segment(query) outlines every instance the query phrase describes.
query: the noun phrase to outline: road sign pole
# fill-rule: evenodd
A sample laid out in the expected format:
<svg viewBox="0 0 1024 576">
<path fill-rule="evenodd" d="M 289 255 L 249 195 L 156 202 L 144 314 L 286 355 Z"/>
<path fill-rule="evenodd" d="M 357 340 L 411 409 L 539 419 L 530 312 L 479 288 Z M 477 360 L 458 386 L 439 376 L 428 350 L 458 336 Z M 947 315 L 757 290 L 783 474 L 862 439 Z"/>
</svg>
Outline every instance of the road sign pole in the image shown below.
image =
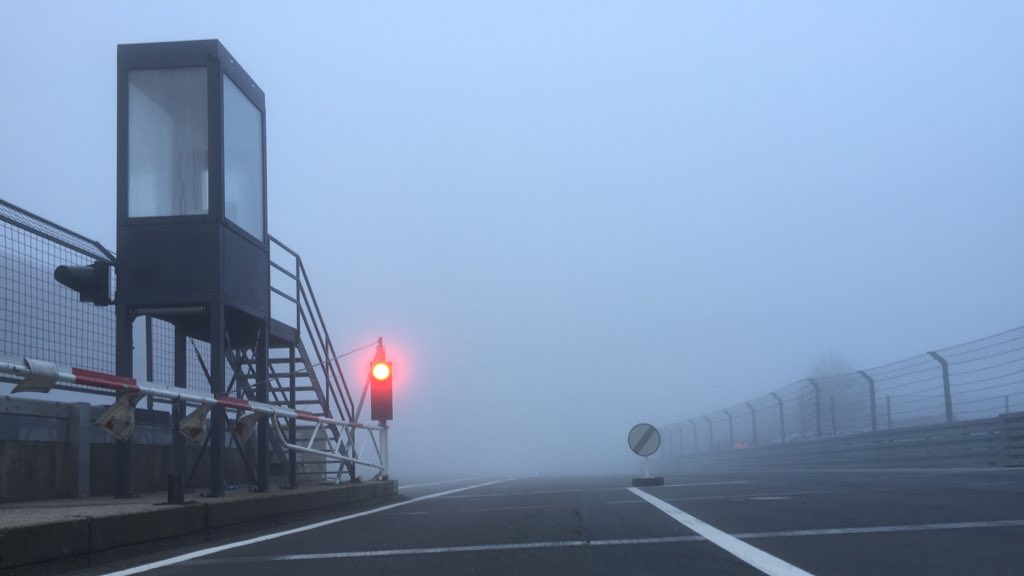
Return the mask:
<svg viewBox="0 0 1024 576">
<path fill-rule="evenodd" d="M 631 429 L 627 437 L 627 442 L 630 448 L 634 453 L 643 458 L 643 478 L 634 478 L 632 482 L 634 486 L 659 486 L 664 484 L 664 477 L 650 477 L 648 457 L 657 452 L 661 442 L 660 434 L 657 428 L 649 424 L 641 423 Z"/>
</svg>

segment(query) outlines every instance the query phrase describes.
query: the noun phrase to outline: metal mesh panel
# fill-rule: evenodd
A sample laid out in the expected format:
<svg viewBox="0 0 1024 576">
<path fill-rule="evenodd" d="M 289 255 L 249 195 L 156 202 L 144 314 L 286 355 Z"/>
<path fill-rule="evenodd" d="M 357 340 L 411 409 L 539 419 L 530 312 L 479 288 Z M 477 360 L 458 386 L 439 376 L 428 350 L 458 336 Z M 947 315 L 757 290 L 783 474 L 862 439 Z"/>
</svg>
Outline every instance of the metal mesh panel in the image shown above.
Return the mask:
<svg viewBox="0 0 1024 576">
<path fill-rule="evenodd" d="M 77 293 L 54 280 L 53 273 L 59 265 L 82 266 L 101 261 L 113 263 L 114 255 L 101 245 L 44 219 L 0 200 L 0 356 L 37 358 L 63 365 L 110 373 L 115 372 L 115 322 L 113 306 L 102 307 L 80 302 Z M 153 366 L 136 366 L 136 372 L 149 374 L 156 383 L 173 384 L 173 325 L 154 319 L 152 323 L 152 352 L 146 356 Z M 194 390 L 209 391 L 209 385 L 196 354 L 197 348 L 209 367 L 209 343 L 187 340 L 187 387 Z M 61 389 L 96 391 L 96 389 L 61 384 Z M 136 349 L 148 352 L 146 340 L 136 341 Z"/>
<path fill-rule="evenodd" d="M 62 245 L 75 252 L 89 256 L 96 260 L 102 260 L 111 262 L 115 259 L 113 254 L 96 241 L 91 240 L 38 216 L 17 207 L 5 201 L 0 198 L 0 219 L 6 224 L 19 229 L 28 234 L 46 238 L 48 242 Z"/>
<path fill-rule="evenodd" d="M 1020 328 L 938 352 L 950 363 L 950 377 L 954 418 L 960 420 L 992 417 L 1001 413 L 1024 410 L 1024 328 Z"/>
<path fill-rule="evenodd" d="M 754 408 L 755 412 L 753 417 L 756 418 L 756 436 L 753 442 L 754 444 L 765 443 L 772 443 L 780 441 L 782 431 L 778 406 L 778 402 L 772 397 L 768 396 L 749 401 Z"/>
<path fill-rule="evenodd" d="M 71 366 L 106 372 L 114 372 L 114 311 L 112 307 L 101 307 L 79 302 L 78 294 L 55 281 L 52 272 L 60 265 L 85 266 L 98 260 L 109 262 L 112 254 L 95 243 L 0 200 L 0 355 L 12 357 L 33 357 Z"/>
<path fill-rule="evenodd" d="M 943 386 L 941 365 L 933 358 L 925 353 L 902 361 L 891 363 L 865 372 L 876 380 L 876 399 L 879 417 L 878 428 L 886 428 L 940 423 L 945 420 Z"/>
<path fill-rule="evenodd" d="M 822 434 L 828 436 L 845 434 L 871 430 L 871 413 L 868 381 L 860 375 L 855 373 L 818 380 L 822 415 Z"/>
<path fill-rule="evenodd" d="M 804 380 L 781 387 L 772 394 L 748 401 L 753 410 L 744 403 L 679 422 L 679 450 L 669 454 L 693 453 L 696 433 L 696 450 L 701 451 L 729 448 L 728 413 L 733 417 L 733 447 L 742 447 L 748 443 L 774 443 L 903 427 L 947 422 L 947 400 L 941 359 L 948 363 L 949 381 L 949 403 L 954 421 L 994 417 L 1002 413 L 1024 410 L 1024 326 L 998 334 L 858 372 L 812 380 Z M 869 392 L 874 381 L 874 396 Z"/>
</svg>

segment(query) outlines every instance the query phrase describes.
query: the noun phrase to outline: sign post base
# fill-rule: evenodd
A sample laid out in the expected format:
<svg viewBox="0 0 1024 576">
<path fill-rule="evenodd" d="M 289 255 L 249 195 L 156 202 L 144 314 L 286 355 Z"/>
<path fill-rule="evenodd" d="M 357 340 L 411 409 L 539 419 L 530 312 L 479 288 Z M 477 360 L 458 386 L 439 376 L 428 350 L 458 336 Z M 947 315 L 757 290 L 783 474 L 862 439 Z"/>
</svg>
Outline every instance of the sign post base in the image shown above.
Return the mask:
<svg viewBox="0 0 1024 576">
<path fill-rule="evenodd" d="M 649 473 L 648 460 L 647 456 L 644 456 L 644 473 L 643 477 L 633 479 L 631 484 L 635 487 L 654 486 L 660 486 L 664 485 L 664 477 L 651 477 Z"/>
<path fill-rule="evenodd" d="M 651 477 L 649 472 L 648 457 L 657 451 L 660 446 L 660 435 L 656 427 L 642 422 L 631 429 L 628 436 L 628 444 L 632 451 L 643 458 L 644 473 L 642 477 L 632 479 L 633 487 L 652 486 L 664 486 L 664 477 Z"/>
</svg>

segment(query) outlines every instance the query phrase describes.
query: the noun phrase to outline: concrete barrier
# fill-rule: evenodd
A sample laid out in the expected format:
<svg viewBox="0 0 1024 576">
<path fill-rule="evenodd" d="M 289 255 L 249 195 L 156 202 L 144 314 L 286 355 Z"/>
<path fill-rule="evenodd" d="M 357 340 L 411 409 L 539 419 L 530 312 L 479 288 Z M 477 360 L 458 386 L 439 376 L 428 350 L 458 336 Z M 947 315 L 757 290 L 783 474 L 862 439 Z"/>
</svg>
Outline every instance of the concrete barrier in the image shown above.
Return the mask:
<svg viewBox="0 0 1024 576">
<path fill-rule="evenodd" d="M 91 518 L 88 551 L 94 552 L 159 540 L 202 531 L 207 528 L 207 518 L 211 507 L 216 508 L 221 504 L 193 504 L 180 506 L 170 506 L 139 513 L 132 513 L 114 516 Z"/>
<path fill-rule="evenodd" d="M 753 467 L 781 469 L 817 468 L 968 467 L 1024 466 L 1024 413 L 1012 413 L 993 418 L 934 425 L 911 427 L 759 446 L 722 450 L 663 458 L 655 463 L 656 469 L 667 472 L 684 470 Z"/>
<path fill-rule="evenodd" d="M 22 526 L 0 529 L 0 571 L 14 567 L 29 565 L 48 560 L 83 556 L 89 554 L 91 537 L 91 520 L 87 518 L 75 518 L 44 524 Z"/>
<path fill-rule="evenodd" d="M 392 499 L 397 495 L 397 483 L 393 481 L 374 481 L 340 486 L 313 486 L 303 489 L 263 493 L 245 493 L 181 505 L 156 505 L 152 502 L 141 502 L 107 499 L 94 505 L 59 509 L 74 517 L 32 521 L 30 514 L 18 522 L 0 521 L 0 574 L 48 574 L 89 565 L 94 557 L 123 559 L 133 553 L 150 552 L 164 543 L 190 536 L 206 537 L 213 532 L 230 526 L 243 527 L 261 521 L 314 510 L 339 510 L 348 505 L 364 504 Z"/>
<path fill-rule="evenodd" d="M 112 438 L 93 424 L 106 407 L 19 398 L 14 396 L 0 396 L 0 476 L 0 503 L 107 495 L 114 494 L 114 444 Z M 140 408 L 136 410 L 136 428 L 132 444 L 133 489 L 139 493 L 166 489 L 168 475 L 174 470 L 168 413 Z M 224 477 L 230 483 L 251 483 L 245 462 L 238 450 L 231 448 L 224 451 Z M 186 460 L 190 465 L 199 458 L 192 481 L 192 487 L 207 487 L 209 474 L 208 453 L 200 457 L 201 448 L 197 443 L 186 446 Z"/>
</svg>

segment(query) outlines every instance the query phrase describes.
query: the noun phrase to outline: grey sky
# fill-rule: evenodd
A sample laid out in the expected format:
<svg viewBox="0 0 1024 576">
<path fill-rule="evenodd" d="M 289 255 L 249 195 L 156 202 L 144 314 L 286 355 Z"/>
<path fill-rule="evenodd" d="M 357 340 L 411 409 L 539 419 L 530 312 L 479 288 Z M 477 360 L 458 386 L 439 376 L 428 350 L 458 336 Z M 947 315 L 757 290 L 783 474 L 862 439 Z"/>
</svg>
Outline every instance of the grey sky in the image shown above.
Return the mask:
<svg viewBox="0 0 1024 576">
<path fill-rule="evenodd" d="M 628 461 L 625 434 L 635 421 L 665 423 L 724 406 L 804 377 L 819 357 L 833 350 L 855 366 L 865 367 L 1021 325 L 1024 85 L 1019 62 L 1024 49 L 1024 5 L 1014 2 L 322 2 L 272 3 L 4 1 L 0 30 L 0 196 L 114 247 L 116 44 L 218 37 L 267 93 L 270 231 L 303 254 L 339 349 L 355 347 L 382 335 L 397 363 L 394 457 L 399 470 L 457 458 L 463 467 L 572 466 Z M 348 371 L 361 381 L 363 365 L 352 362 Z"/>
</svg>

